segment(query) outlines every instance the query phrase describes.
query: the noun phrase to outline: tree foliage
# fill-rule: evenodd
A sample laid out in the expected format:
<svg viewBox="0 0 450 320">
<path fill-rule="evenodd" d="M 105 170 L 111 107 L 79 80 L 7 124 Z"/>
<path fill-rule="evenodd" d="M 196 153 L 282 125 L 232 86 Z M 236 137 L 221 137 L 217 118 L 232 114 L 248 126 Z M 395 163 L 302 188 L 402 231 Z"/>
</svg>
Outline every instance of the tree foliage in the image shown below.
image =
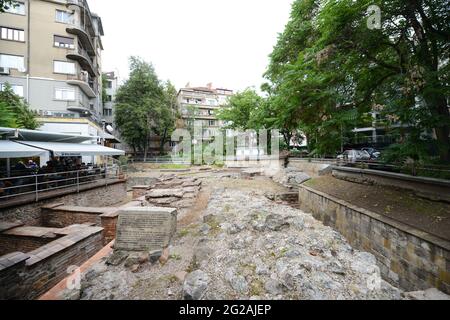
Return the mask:
<svg viewBox="0 0 450 320">
<path fill-rule="evenodd" d="M 37 120 L 37 114 L 29 108 L 28 104 L 20 97 L 14 93 L 10 85 L 6 83 L 3 90 L 0 93 L 0 105 L 2 105 L 2 109 L 0 111 L 2 113 L 1 120 L 1 126 L 11 127 L 16 128 L 21 128 L 34 130 L 38 128 L 39 124 Z"/>
<path fill-rule="evenodd" d="M 15 115 L 14 114 L 8 105 L 4 102 L 0 102 L 0 127 L 16 128 L 14 127 L 16 127 Z"/>
<path fill-rule="evenodd" d="M 0 0 L 0 13 L 2 13 L 6 10 L 14 6 L 14 3 L 17 1 L 11 0 Z"/>
<path fill-rule="evenodd" d="M 128 144 L 136 151 L 144 152 L 145 157 L 147 157 L 150 145 L 150 139 L 152 135 L 157 135 L 161 137 L 163 146 L 169 134 L 174 127 L 175 120 L 174 111 L 174 96 L 176 93 L 175 88 L 169 83 L 164 84 L 159 79 L 152 65 L 137 57 L 130 57 L 130 77 L 118 90 L 116 98 L 116 103 L 115 122 L 124 140 Z"/>
<path fill-rule="evenodd" d="M 257 94 L 255 90 L 249 88 L 241 92 L 240 92 L 229 98 L 228 103 L 219 110 L 217 114 L 218 118 L 226 122 L 229 129 L 239 129 L 244 130 L 253 129 L 257 129 L 262 126 L 259 121 L 258 112 L 260 112 L 264 107 L 265 100 Z"/>
<path fill-rule="evenodd" d="M 447 0 L 414 0 L 410 1 L 394 0 L 296 0 L 293 5 L 290 19 L 272 52 L 270 64 L 265 75 L 268 81 L 263 87 L 270 96 L 272 109 L 279 125 L 288 124 L 301 128 L 306 134 L 314 152 L 321 154 L 332 153 L 336 151 L 346 133 L 363 121 L 366 113 L 375 109 L 392 121 L 407 124 L 416 131 L 436 133 L 433 142 L 437 146 L 441 160 L 450 162 L 450 118 L 447 100 L 449 95 L 449 51 L 450 21 Z M 368 24 L 371 14 L 368 10 L 370 5 L 376 5 L 381 9 L 382 17 L 381 29 L 368 28 Z M 407 139 L 421 146 L 422 134 L 408 134 Z"/>
</svg>

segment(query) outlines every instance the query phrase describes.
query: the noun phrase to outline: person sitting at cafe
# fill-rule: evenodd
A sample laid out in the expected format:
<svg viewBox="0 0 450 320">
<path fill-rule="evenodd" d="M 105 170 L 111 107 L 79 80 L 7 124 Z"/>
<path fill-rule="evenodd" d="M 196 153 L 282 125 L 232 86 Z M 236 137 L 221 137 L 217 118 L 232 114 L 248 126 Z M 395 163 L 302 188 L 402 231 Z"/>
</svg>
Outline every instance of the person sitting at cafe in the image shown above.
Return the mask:
<svg viewBox="0 0 450 320">
<path fill-rule="evenodd" d="M 33 160 L 29 160 L 28 163 L 28 168 L 34 171 L 38 170 L 39 168 L 39 167 Z"/>
</svg>

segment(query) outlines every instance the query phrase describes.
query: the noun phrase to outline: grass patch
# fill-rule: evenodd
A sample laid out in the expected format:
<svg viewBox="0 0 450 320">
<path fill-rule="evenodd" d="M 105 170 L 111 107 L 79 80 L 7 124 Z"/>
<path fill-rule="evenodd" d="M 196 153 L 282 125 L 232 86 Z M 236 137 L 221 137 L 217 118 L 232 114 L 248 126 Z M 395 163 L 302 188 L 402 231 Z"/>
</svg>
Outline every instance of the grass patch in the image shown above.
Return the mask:
<svg viewBox="0 0 450 320">
<path fill-rule="evenodd" d="M 193 272 L 199 269 L 200 266 L 199 265 L 195 260 L 196 259 L 193 259 L 190 264 L 185 270 L 188 274 Z"/>
<path fill-rule="evenodd" d="M 305 186 L 309 187 L 313 187 L 317 185 L 316 180 L 317 179 L 311 179 L 304 183 Z"/>
<path fill-rule="evenodd" d="M 189 235 L 190 234 L 190 230 L 186 229 L 182 229 L 184 230 L 181 230 L 178 234 L 180 238 L 183 238 Z"/>
<path fill-rule="evenodd" d="M 251 282 L 250 287 L 250 295 L 253 296 L 261 296 L 265 293 L 264 284 L 259 280 L 255 280 Z"/>
<path fill-rule="evenodd" d="M 177 164 L 161 164 L 159 165 L 155 165 L 159 168 L 157 169 L 164 169 L 168 170 L 173 169 L 188 169 L 191 167 L 187 165 Z"/>
<path fill-rule="evenodd" d="M 169 258 L 177 261 L 183 260 L 182 259 L 181 255 L 175 254 L 171 254 Z"/>
</svg>

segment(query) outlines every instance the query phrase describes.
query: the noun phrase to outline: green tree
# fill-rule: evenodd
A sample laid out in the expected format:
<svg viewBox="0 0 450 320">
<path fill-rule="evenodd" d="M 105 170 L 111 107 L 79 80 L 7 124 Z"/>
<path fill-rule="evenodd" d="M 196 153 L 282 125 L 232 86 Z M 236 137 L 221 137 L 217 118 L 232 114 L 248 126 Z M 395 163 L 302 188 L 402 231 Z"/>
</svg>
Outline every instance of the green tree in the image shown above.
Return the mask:
<svg viewBox="0 0 450 320">
<path fill-rule="evenodd" d="M 14 127 L 16 127 L 15 116 L 15 115 L 5 102 L 0 102 L 0 127 L 16 128 Z"/>
<path fill-rule="evenodd" d="M 236 94 L 229 98 L 228 104 L 222 107 L 217 114 L 218 119 L 222 120 L 228 123 L 227 127 L 230 129 L 239 129 L 244 130 L 253 129 L 257 129 L 260 125 L 255 117 L 257 111 L 263 108 L 264 99 L 257 94 L 255 90 L 249 88 Z"/>
<path fill-rule="evenodd" d="M 271 62 L 265 75 L 269 82 L 265 87 L 266 91 L 282 104 L 276 117 L 283 122 L 287 119 L 297 122 L 307 135 L 316 152 L 333 153 L 342 142 L 342 137 L 361 122 L 366 114 L 375 108 L 390 119 L 394 119 L 424 132 L 433 130 L 436 135 L 435 141 L 442 161 L 450 161 L 450 118 L 447 101 L 449 94 L 449 53 L 450 19 L 448 12 L 448 1 L 355 0 L 296 0 L 293 5 L 291 17 L 271 56 Z M 382 21 L 380 28 L 369 28 L 368 20 L 372 18 L 373 13 L 368 11 L 369 5 L 376 5 L 381 9 Z M 420 144 L 421 135 L 409 134 L 408 138 Z"/>
<path fill-rule="evenodd" d="M 14 119 L 14 127 L 34 130 L 38 128 L 39 124 L 37 120 L 37 116 L 36 112 L 31 110 L 26 102 L 20 97 L 14 93 L 10 85 L 6 83 L 5 87 L 0 93 L 0 103 L 7 107 Z"/>
<path fill-rule="evenodd" d="M 11 0 L 0 0 L 0 13 L 2 13 L 6 10 L 14 6 L 14 3 L 17 1 Z"/>
<path fill-rule="evenodd" d="M 164 152 L 164 147 L 168 140 L 171 136 L 175 128 L 175 123 L 178 116 L 177 105 L 177 91 L 173 84 L 168 80 L 164 85 L 163 91 L 164 97 L 163 104 L 159 105 L 158 116 L 158 121 L 156 121 L 152 127 L 153 132 L 160 137 L 160 153 L 163 154 Z"/>
<path fill-rule="evenodd" d="M 147 159 L 152 134 L 163 135 L 163 139 L 167 139 L 170 130 L 174 125 L 174 119 L 172 110 L 173 106 L 173 86 L 168 84 L 164 85 L 158 78 L 156 73 L 152 65 L 137 57 L 130 57 L 130 77 L 118 90 L 116 98 L 116 104 L 115 122 L 124 140 L 133 148 L 135 152 L 139 150 L 144 153 L 144 158 Z"/>
</svg>

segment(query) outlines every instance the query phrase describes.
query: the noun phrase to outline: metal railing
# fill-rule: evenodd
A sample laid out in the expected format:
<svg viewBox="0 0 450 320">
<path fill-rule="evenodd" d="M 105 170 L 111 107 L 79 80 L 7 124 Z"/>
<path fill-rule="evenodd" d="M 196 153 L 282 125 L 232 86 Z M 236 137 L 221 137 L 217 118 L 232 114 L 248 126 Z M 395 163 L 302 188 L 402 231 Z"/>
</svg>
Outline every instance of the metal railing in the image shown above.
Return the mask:
<svg viewBox="0 0 450 320">
<path fill-rule="evenodd" d="M 143 162 L 153 164 L 171 164 L 190 165 L 191 161 L 185 158 L 173 158 L 169 156 L 167 157 L 151 157 L 147 158 L 144 162 L 144 160 L 143 156 L 136 156 L 138 157 L 133 157 L 133 162 L 138 162 L 136 163 Z"/>
<path fill-rule="evenodd" d="M 0 203 L 4 201 L 30 195 L 34 195 L 34 200 L 39 201 L 41 193 L 57 190 L 61 190 L 71 188 L 75 189 L 79 193 L 82 186 L 92 184 L 100 184 L 101 181 L 106 187 L 113 180 L 124 178 L 127 170 L 126 166 L 112 165 L 114 166 L 71 171 L 67 171 L 41 174 L 22 174 L 18 176 L 9 177 L 0 179 Z"/>
<path fill-rule="evenodd" d="M 349 159 L 338 159 L 336 165 L 343 167 L 350 167 L 364 169 L 368 169 L 388 172 L 408 174 L 409 175 L 436 178 L 450 180 L 450 166 L 442 166 L 411 164 L 406 163 L 403 165 L 389 163 L 385 163 L 374 160 L 369 161 L 365 161 L 357 160 L 353 161 Z"/>
</svg>

